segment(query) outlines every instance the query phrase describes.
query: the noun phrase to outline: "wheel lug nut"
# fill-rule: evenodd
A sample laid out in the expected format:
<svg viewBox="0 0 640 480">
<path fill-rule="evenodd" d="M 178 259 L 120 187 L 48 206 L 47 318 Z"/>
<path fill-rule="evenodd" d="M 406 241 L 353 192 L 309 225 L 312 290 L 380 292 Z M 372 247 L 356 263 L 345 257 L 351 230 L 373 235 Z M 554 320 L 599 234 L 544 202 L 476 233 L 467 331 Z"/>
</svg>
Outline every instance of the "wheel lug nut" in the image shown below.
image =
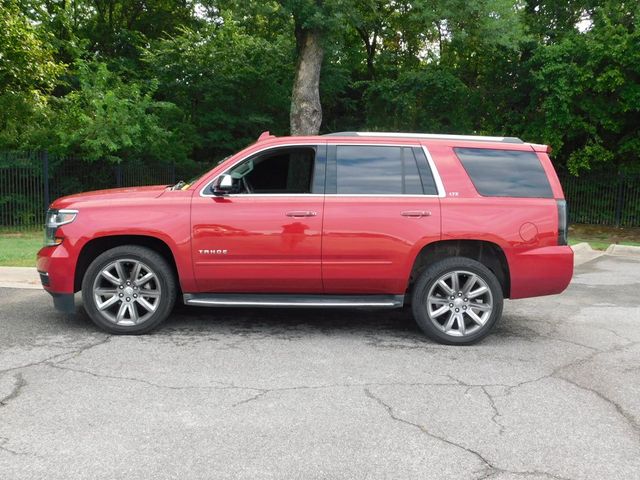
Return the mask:
<svg viewBox="0 0 640 480">
<path fill-rule="evenodd" d="M 456 297 L 453 296 L 451 296 L 450 299 L 452 300 Z"/>
<path fill-rule="evenodd" d="M 128 303 L 130 301 L 130 297 L 127 297 L 126 300 Z"/>
<path fill-rule="evenodd" d="M 121 293 L 120 292 L 119 297 L 123 297 L 123 293 Z"/>
<path fill-rule="evenodd" d="M 465 310 L 468 308 L 465 306 L 463 306 L 462 309 Z"/>
<path fill-rule="evenodd" d="M 462 296 L 462 293 L 460 292 L 458 292 L 458 296 Z"/>
<path fill-rule="evenodd" d="M 468 300 L 468 298 L 464 298 L 464 301 L 467 302 Z"/>
<path fill-rule="evenodd" d="M 122 285 L 120 285 L 119 288 L 122 289 L 125 287 Z"/>
<path fill-rule="evenodd" d="M 137 298 L 137 294 L 133 294 L 133 297 L 136 298 Z"/>
<path fill-rule="evenodd" d="M 449 307 L 453 307 L 455 305 L 453 303 L 449 303 Z"/>
<path fill-rule="evenodd" d="M 456 313 L 459 312 L 459 308 L 456 308 L 455 311 Z"/>
</svg>

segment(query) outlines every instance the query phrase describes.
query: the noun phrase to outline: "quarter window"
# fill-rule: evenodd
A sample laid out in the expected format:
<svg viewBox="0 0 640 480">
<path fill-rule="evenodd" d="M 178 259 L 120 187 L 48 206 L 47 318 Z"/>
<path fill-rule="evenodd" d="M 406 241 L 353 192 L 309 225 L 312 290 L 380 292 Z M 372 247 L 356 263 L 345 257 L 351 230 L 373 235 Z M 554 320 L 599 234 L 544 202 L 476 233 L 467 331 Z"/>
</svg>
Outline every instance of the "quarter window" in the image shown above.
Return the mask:
<svg viewBox="0 0 640 480">
<path fill-rule="evenodd" d="M 532 198 L 552 198 L 553 194 L 548 180 L 540 161 L 534 152 L 510 150 L 502 150 L 478 148 L 453 148 L 456 154 L 472 181 L 479 194 L 485 196 Z"/>
<path fill-rule="evenodd" d="M 336 151 L 337 169 L 337 194 L 423 194 L 423 188 L 415 157 L 411 148 L 383 146 L 338 146 Z"/>
</svg>

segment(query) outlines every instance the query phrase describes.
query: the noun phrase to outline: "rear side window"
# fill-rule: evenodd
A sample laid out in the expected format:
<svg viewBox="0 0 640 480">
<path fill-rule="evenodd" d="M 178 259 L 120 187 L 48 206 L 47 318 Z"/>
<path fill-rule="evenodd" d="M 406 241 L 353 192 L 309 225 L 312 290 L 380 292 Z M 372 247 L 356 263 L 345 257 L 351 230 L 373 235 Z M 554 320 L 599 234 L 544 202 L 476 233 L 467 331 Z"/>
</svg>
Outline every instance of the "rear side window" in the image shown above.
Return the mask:
<svg viewBox="0 0 640 480">
<path fill-rule="evenodd" d="M 534 198 L 553 198 L 551 188 L 541 163 L 537 156 L 534 152 L 477 148 L 453 148 L 456 154 L 472 181 L 479 194 L 484 196 Z"/>
<path fill-rule="evenodd" d="M 415 194 L 419 195 L 423 194 L 423 188 L 415 157 L 410 148 L 381 146 L 338 146 L 336 151 L 337 169 L 337 194 Z"/>
</svg>

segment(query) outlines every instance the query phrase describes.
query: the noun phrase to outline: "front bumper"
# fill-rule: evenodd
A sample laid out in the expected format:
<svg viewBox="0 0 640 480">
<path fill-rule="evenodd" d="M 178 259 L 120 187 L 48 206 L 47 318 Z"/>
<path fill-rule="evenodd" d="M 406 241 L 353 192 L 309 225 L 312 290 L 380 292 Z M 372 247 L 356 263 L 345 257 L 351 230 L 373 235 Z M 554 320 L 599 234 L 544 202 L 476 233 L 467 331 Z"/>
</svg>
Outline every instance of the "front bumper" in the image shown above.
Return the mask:
<svg viewBox="0 0 640 480">
<path fill-rule="evenodd" d="M 568 246 L 551 246 L 528 250 L 510 255 L 508 259 L 509 263 L 511 283 L 510 298 L 514 299 L 558 294 L 564 291 L 570 283 L 573 275 L 574 257 L 573 250 Z"/>
<path fill-rule="evenodd" d="M 41 248 L 37 255 L 37 260 L 36 265 L 45 289 L 50 292 L 74 294 L 74 276 L 76 264 L 76 259 L 74 255 L 71 255 L 64 242 L 57 246 L 48 246 Z"/>
<path fill-rule="evenodd" d="M 75 256 L 70 255 L 63 241 L 62 245 L 44 247 L 37 253 L 37 268 L 43 288 L 53 297 L 54 307 L 61 312 L 70 313 L 75 312 L 74 291 L 74 276 L 76 263 Z"/>
</svg>

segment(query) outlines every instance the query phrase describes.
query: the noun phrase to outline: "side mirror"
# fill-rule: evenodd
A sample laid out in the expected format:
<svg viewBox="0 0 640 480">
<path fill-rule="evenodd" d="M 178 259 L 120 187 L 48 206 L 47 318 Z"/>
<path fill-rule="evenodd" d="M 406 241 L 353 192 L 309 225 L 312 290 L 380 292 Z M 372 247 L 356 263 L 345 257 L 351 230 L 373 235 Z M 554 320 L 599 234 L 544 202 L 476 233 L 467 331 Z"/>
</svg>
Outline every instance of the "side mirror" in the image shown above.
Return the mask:
<svg viewBox="0 0 640 480">
<path fill-rule="evenodd" d="M 228 195 L 233 189 L 234 185 L 234 181 L 231 175 L 225 174 L 221 174 L 215 181 L 212 185 L 212 194 L 220 196 Z"/>
</svg>

